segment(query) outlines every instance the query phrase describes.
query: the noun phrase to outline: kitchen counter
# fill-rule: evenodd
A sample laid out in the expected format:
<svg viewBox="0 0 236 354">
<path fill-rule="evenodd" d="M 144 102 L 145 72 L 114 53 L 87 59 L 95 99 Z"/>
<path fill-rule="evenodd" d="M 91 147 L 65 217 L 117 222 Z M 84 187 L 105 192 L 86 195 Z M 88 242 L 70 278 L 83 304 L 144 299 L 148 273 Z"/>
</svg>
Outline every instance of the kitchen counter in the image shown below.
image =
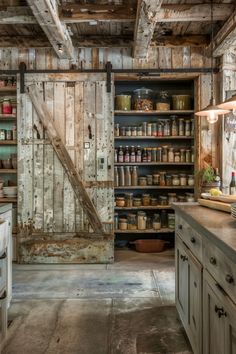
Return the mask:
<svg viewBox="0 0 236 354">
<path fill-rule="evenodd" d="M 174 203 L 173 208 L 189 223 L 195 228 L 195 230 L 213 242 L 234 262 L 236 262 L 236 220 L 233 219 L 229 213 L 224 212 L 215 210 L 201 206 L 197 203 Z"/>
</svg>

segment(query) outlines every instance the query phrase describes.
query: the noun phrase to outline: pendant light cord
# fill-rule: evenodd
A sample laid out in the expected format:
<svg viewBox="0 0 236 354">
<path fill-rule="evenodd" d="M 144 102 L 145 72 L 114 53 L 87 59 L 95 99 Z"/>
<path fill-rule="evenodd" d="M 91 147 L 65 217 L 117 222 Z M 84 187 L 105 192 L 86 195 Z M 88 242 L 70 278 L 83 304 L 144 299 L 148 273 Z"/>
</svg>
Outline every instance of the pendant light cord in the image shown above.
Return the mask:
<svg viewBox="0 0 236 354">
<path fill-rule="evenodd" d="M 213 96 L 214 98 L 213 89 L 213 0 L 211 0 L 211 9 L 210 7 L 211 15 L 211 101 L 213 105 Z"/>
</svg>

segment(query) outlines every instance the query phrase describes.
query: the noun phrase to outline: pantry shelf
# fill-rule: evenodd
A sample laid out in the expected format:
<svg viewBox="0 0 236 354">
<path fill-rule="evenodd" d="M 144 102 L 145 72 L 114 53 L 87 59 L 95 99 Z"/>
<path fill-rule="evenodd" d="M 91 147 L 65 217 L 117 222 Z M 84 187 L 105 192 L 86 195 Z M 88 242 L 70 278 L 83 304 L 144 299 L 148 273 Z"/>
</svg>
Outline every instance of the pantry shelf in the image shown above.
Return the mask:
<svg viewBox="0 0 236 354">
<path fill-rule="evenodd" d="M 1 198 L 0 199 L 0 203 L 2 203 L 6 202 L 13 203 L 17 202 L 17 198 L 15 197 L 3 197 Z"/>
<path fill-rule="evenodd" d="M 16 119 L 16 115 L 14 114 L 0 114 L 0 120 L 8 120 L 6 119 L 10 120 L 8 119 L 14 119 L 12 120 Z"/>
<path fill-rule="evenodd" d="M 0 87 L 0 92 L 16 92 L 17 89 L 16 86 L 4 86 Z"/>
<path fill-rule="evenodd" d="M 5 173 L 3 174 L 7 173 L 5 174 L 9 173 L 13 173 L 11 174 L 17 173 L 17 170 L 15 169 L 0 169 L 0 173 Z"/>
<path fill-rule="evenodd" d="M 165 115 L 186 115 L 193 114 L 194 112 L 194 110 L 179 110 L 153 111 L 134 111 L 136 110 L 129 111 L 115 110 L 114 113 L 116 115 L 126 116 L 145 115 L 145 116 L 156 115 L 160 116 Z"/>
<path fill-rule="evenodd" d="M 167 165 L 172 166 L 193 166 L 194 164 L 195 163 L 178 162 L 180 163 L 166 162 L 146 162 L 136 163 L 138 162 L 130 163 L 122 163 L 124 162 L 118 163 L 118 162 L 113 165 L 118 166 L 123 166 L 121 165 L 130 166 L 128 165 L 133 166 L 163 166 Z"/>
<path fill-rule="evenodd" d="M 17 141 L 15 140 L 0 140 L 0 145 L 17 145 Z"/>
<path fill-rule="evenodd" d="M 150 186 L 146 185 L 148 186 L 120 186 L 113 188 L 116 189 L 120 190 L 125 189 L 162 189 L 173 189 L 177 190 L 182 189 L 186 190 L 187 189 L 194 189 L 194 186 Z"/>
<path fill-rule="evenodd" d="M 136 233 L 144 234 L 148 233 L 146 234 L 155 233 L 173 233 L 176 231 L 173 229 L 167 228 L 163 228 L 159 230 L 150 229 L 140 230 L 137 229 L 133 230 L 123 230 L 117 229 L 116 228 L 115 233 L 125 234 Z"/>
<path fill-rule="evenodd" d="M 155 206 L 148 206 L 132 207 L 115 207 L 115 210 L 154 210 L 158 209 L 159 210 L 166 209 L 168 210 L 173 208 L 169 205 L 157 205 Z"/>
<path fill-rule="evenodd" d="M 114 138 L 116 140 L 189 140 L 194 139 L 194 136 L 119 136 Z"/>
</svg>

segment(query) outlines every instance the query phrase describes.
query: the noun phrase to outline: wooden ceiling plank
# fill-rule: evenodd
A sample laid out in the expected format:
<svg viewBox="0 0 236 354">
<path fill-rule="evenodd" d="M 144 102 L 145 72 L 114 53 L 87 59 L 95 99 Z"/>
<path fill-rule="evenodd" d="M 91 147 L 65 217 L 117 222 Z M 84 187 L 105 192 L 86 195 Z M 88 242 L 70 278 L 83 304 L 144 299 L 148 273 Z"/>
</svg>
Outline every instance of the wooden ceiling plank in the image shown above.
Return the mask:
<svg viewBox="0 0 236 354">
<path fill-rule="evenodd" d="M 37 24 L 37 22 L 35 18 L 32 14 L 29 8 L 30 7 L 22 6 L 13 6 L 15 7 L 10 7 L 0 8 L 0 24 Z"/>
<path fill-rule="evenodd" d="M 138 4 L 137 11 L 135 26 L 134 36 L 133 57 L 136 58 L 146 58 L 149 46 L 151 42 L 155 28 L 157 20 L 159 16 L 161 4 L 162 4 L 162 0 L 138 0 Z"/>
<path fill-rule="evenodd" d="M 213 53 L 214 57 L 220 56 L 224 54 L 226 50 L 229 50 L 229 48 L 234 49 L 236 46 L 236 11 L 234 11 L 230 17 L 225 23 L 215 36 L 213 40 Z M 209 45 L 208 52 L 210 52 L 210 47 Z"/>
<path fill-rule="evenodd" d="M 27 0 L 28 3 L 37 21 L 46 35 L 48 39 L 53 47 L 56 53 L 60 59 L 74 59 L 74 49 L 70 35 L 67 28 L 65 24 L 62 24 L 59 18 L 58 13 L 57 5 L 56 1 L 44 0 L 36 0 L 38 1 L 31 0 Z"/>
</svg>

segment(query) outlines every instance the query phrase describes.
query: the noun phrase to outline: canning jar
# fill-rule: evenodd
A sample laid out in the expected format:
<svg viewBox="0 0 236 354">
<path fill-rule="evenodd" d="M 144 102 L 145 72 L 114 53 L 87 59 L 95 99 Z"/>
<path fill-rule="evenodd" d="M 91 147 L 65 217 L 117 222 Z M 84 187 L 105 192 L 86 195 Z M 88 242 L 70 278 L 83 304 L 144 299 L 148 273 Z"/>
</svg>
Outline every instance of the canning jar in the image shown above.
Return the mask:
<svg viewBox="0 0 236 354">
<path fill-rule="evenodd" d="M 147 135 L 143 133 L 143 126 L 141 125 L 140 124 L 137 128 L 137 136 L 140 136 Z"/>
<path fill-rule="evenodd" d="M 190 110 L 191 106 L 191 99 L 190 95 L 172 95 L 172 109 L 175 110 Z"/>
<path fill-rule="evenodd" d="M 158 174 L 153 174 L 153 184 L 156 185 L 160 185 L 160 175 Z"/>
<path fill-rule="evenodd" d="M 157 136 L 157 123 L 152 123 L 152 136 Z"/>
<path fill-rule="evenodd" d="M 168 193 L 168 203 L 169 205 L 177 201 L 176 193 Z"/>
<path fill-rule="evenodd" d="M 171 119 L 171 135 L 174 136 L 178 136 L 178 130 L 177 119 L 176 121 L 177 116 L 172 116 L 170 117 Z"/>
<path fill-rule="evenodd" d="M 147 134 L 145 135 L 149 136 L 152 136 L 152 123 L 147 123 Z"/>
<path fill-rule="evenodd" d="M 147 185 L 152 185 L 153 183 L 153 176 L 152 175 L 148 175 L 146 176 L 147 180 Z"/>
<path fill-rule="evenodd" d="M 116 123 L 114 127 L 114 135 L 115 137 L 119 137 L 120 133 L 119 123 Z"/>
<path fill-rule="evenodd" d="M 180 185 L 182 186 L 186 186 L 187 184 L 187 178 L 186 174 L 180 174 Z"/>
<path fill-rule="evenodd" d="M 168 153 L 168 162 L 174 162 L 174 148 L 169 148 Z"/>
<path fill-rule="evenodd" d="M 131 186 L 131 177 L 130 166 L 125 166 L 124 174 L 125 182 L 125 186 Z"/>
<path fill-rule="evenodd" d="M 131 126 L 131 136 L 137 136 L 137 126 L 133 126 L 132 128 Z"/>
<path fill-rule="evenodd" d="M 173 229 L 175 229 L 175 215 L 173 214 L 168 214 L 168 228 Z"/>
<path fill-rule="evenodd" d="M 188 185 L 190 186 L 194 186 L 194 176 L 192 175 L 188 175 Z"/>
<path fill-rule="evenodd" d="M 124 171 L 124 167 L 122 166 L 120 166 L 118 170 L 119 182 L 119 186 L 125 186 L 125 180 Z"/>
<path fill-rule="evenodd" d="M 119 218 L 119 223 L 118 223 L 120 231 L 121 230 L 127 230 L 128 226 L 127 218 Z"/>
<path fill-rule="evenodd" d="M 125 203 L 126 207 L 132 207 L 133 205 L 133 193 L 126 193 L 125 196 Z"/>
<path fill-rule="evenodd" d="M 142 201 L 140 197 L 134 197 L 133 200 L 133 205 L 134 207 L 138 207 L 142 206 Z"/>
<path fill-rule="evenodd" d="M 138 177 L 138 184 L 141 186 L 146 186 L 147 184 L 147 178 L 145 177 Z"/>
<path fill-rule="evenodd" d="M 186 163 L 191 163 L 191 151 L 192 150 L 188 149 L 186 151 Z"/>
<path fill-rule="evenodd" d="M 142 205 L 145 206 L 150 206 L 150 194 L 142 194 Z"/>
<path fill-rule="evenodd" d="M 138 168 L 137 166 L 133 166 L 131 172 L 131 185 L 133 186 L 137 186 L 138 184 L 138 174 L 137 170 Z"/>
<path fill-rule="evenodd" d="M 115 199 L 116 203 L 116 206 L 119 207 L 125 207 L 125 198 L 123 197 L 116 197 L 116 201 Z"/>
<path fill-rule="evenodd" d="M 137 225 L 136 214 L 132 213 L 129 213 L 127 217 L 128 226 L 128 230 L 135 230 L 137 229 Z"/>
<path fill-rule="evenodd" d="M 163 146 L 162 149 L 162 162 L 167 162 L 168 160 L 168 146 Z"/>
<path fill-rule="evenodd" d="M 131 136 L 131 127 L 126 127 L 126 131 L 125 135 L 127 136 Z"/>
<path fill-rule="evenodd" d="M 12 114 L 12 111 L 11 100 L 7 98 L 4 98 L 2 104 L 2 113 L 5 114 Z"/>
<path fill-rule="evenodd" d="M 131 95 L 121 94 L 115 96 L 115 109 L 118 110 L 130 111 L 131 109 Z"/>
<path fill-rule="evenodd" d="M 157 147 L 157 151 L 156 149 L 157 153 L 157 156 L 156 161 L 158 162 L 162 162 L 162 147 Z"/>
<path fill-rule="evenodd" d="M 168 227 L 168 223 L 166 210 L 162 210 L 161 213 L 161 226 L 162 228 L 166 228 Z"/>
<path fill-rule="evenodd" d="M 180 162 L 186 162 L 186 160 L 185 149 L 180 149 Z"/>
<path fill-rule="evenodd" d="M 183 118 L 179 118 L 178 123 L 179 128 L 178 126 L 179 136 L 184 136 L 185 131 L 184 124 L 184 120 Z"/>
<path fill-rule="evenodd" d="M 185 120 L 185 136 L 190 136 L 191 134 L 191 127 L 190 122 L 191 124 L 190 120 Z"/>
<path fill-rule="evenodd" d="M 149 89 L 145 88 L 140 88 L 142 89 L 138 89 L 134 90 L 134 109 L 137 110 L 146 111 L 153 110 L 153 101 L 152 99 L 153 95 L 153 91 Z"/>
<path fill-rule="evenodd" d="M 121 128 L 120 126 L 120 136 L 125 136 L 126 134 L 126 127 L 122 126 Z"/>
<path fill-rule="evenodd" d="M 156 106 L 156 110 L 164 111 L 169 110 L 170 110 L 170 99 L 169 95 L 167 91 L 160 91 L 158 95 Z"/>
<path fill-rule="evenodd" d="M 166 184 L 165 180 L 166 172 L 162 171 L 164 172 L 160 172 L 160 186 L 165 186 Z"/>
<path fill-rule="evenodd" d="M 170 121 L 168 120 L 167 119 L 164 123 L 163 132 L 163 136 L 169 136 L 170 134 Z"/>
<path fill-rule="evenodd" d="M 168 200 L 167 196 L 159 196 L 159 204 L 163 206 L 169 205 L 168 204 Z"/>
<path fill-rule="evenodd" d="M 180 184 L 180 179 L 178 175 L 174 174 L 173 176 L 172 174 L 172 185 L 175 186 L 179 186 Z"/>
<path fill-rule="evenodd" d="M 157 148 L 151 148 L 151 160 L 154 162 L 158 161 L 157 160 Z"/>
<path fill-rule="evenodd" d="M 177 196 L 178 203 L 179 202 L 186 202 L 186 200 L 185 196 L 182 196 L 181 195 Z"/>
<path fill-rule="evenodd" d="M 143 122 L 142 125 L 142 134 L 140 135 L 147 136 L 147 122 Z"/>
<path fill-rule="evenodd" d="M 152 218 L 149 216 L 147 216 L 146 221 L 146 229 L 152 229 Z"/>
<path fill-rule="evenodd" d="M 160 230 L 161 228 L 161 222 L 160 215 L 158 214 L 154 214 L 153 218 L 153 222 L 152 226 L 154 230 Z"/>
<path fill-rule="evenodd" d="M 174 161 L 175 163 L 179 163 L 180 161 L 180 152 L 176 151 L 178 152 L 174 152 Z"/>
<path fill-rule="evenodd" d="M 172 184 L 172 176 L 170 175 L 166 175 L 166 186 L 171 186 Z"/>
<path fill-rule="evenodd" d="M 194 202 L 194 194 L 192 193 L 185 193 L 186 195 L 186 201 L 189 202 Z"/>
<path fill-rule="evenodd" d="M 156 206 L 157 204 L 157 198 L 153 197 L 152 196 L 150 203 L 151 206 Z"/>
<path fill-rule="evenodd" d="M 142 211 L 138 211 L 137 216 L 138 229 L 141 230 L 145 230 L 146 228 L 146 213 Z"/>
</svg>

